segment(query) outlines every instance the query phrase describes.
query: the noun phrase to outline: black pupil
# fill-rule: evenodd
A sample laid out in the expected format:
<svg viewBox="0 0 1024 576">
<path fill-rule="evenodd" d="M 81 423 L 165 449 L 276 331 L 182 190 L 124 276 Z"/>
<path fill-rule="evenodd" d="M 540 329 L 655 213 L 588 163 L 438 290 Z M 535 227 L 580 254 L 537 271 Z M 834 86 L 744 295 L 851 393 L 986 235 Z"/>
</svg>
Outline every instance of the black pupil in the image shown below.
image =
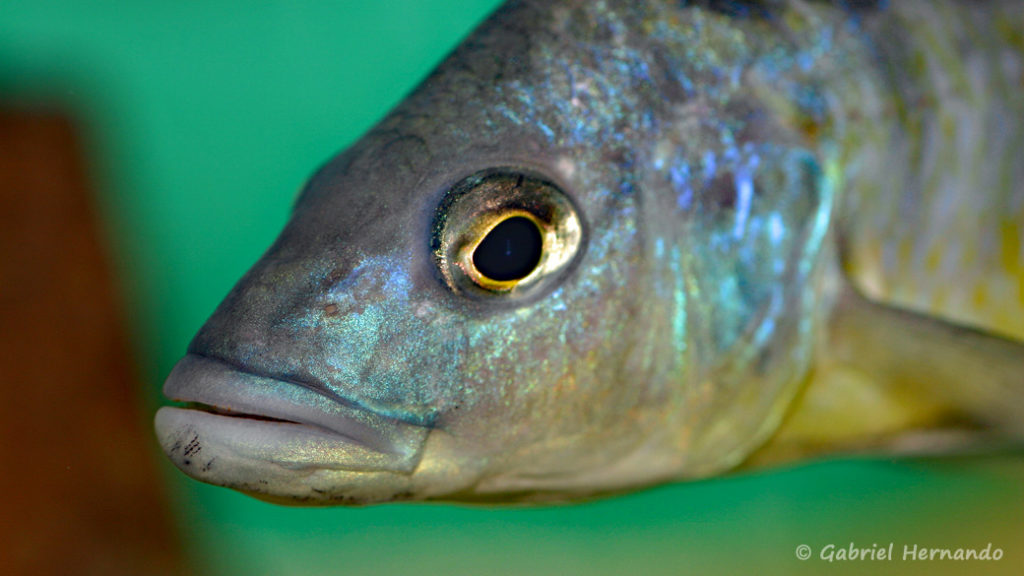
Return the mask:
<svg viewBox="0 0 1024 576">
<path fill-rule="evenodd" d="M 529 275 L 539 263 L 542 252 L 542 236 L 537 226 L 528 218 L 519 216 L 506 219 L 492 229 L 477 247 L 473 255 L 473 262 L 478 271 L 488 278 L 497 281 L 509 281 L 521 279 Z"/>
</svg>

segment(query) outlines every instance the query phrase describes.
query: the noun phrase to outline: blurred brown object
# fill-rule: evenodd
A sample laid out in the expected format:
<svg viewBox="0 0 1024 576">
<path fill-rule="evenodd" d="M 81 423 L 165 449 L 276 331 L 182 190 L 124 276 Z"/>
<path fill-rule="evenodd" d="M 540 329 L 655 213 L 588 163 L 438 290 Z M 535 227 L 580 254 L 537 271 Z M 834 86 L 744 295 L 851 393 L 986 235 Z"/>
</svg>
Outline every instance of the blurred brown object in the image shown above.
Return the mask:
<svg viewBox="0 0 1024 576">
<path fill-rule="evenodd" d="M 141 412 L 140 386 L 119 317 L 111 274 L 101 240 L 81 152 L 72 123 L 62 116 L 0 109 L 0 394 L 0 486 L 5 512 L 0 523 L 0 574 L 164 575 L 182 573 L 180 550 L 158 482 L 147 419 Z"/>
</svg>

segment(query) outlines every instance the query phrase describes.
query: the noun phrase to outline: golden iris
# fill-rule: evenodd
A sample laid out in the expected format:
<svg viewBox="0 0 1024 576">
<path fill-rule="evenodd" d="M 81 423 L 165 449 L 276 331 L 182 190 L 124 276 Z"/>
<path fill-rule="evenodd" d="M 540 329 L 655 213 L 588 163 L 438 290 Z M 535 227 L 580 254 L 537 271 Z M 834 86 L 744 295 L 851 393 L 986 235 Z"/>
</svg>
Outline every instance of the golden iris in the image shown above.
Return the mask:
<svg viewBox="0 0 1024 576">
<path fill-rule="evenodd" d="M 497 169 L 474 174 L 455 185 L 440 206 L 435 218 L 433 247 L 436 261 L 447 284 L 457 292 L 484 294 L 519 294 L 533 291 L 554 281 L 579 251 L 583 233 L 580 219 L 569 197 L 551 182 L 539 176 L 511 169 Z"/>
</svg>

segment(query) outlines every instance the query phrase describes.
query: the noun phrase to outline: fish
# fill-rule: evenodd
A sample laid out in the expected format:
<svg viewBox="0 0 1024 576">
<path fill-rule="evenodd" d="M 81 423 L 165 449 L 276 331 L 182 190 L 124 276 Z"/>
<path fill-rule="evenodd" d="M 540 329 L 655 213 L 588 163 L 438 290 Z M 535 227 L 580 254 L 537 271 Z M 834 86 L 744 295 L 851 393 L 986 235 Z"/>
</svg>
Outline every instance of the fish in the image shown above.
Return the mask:
<svg viewBox="0 0 1024 576">
<path fill-rule="evenodd" d="M 155 433 L 169 460 L 190 477 L 283 505 L 350 505 L 427 500 L 485 504 L 570 502 L 832 455 L 937 450 L 1024 438 L 1024 175 L 1024 6 L 1018 0 L 862 2 L 847 1 L 511 0 L 491 15 L 402 102 L 358 141 L 322 166 L 304 185 L 281 234 L 202 326 L 163 387 L 174 404 L 156 411 Z"/>
</svg>

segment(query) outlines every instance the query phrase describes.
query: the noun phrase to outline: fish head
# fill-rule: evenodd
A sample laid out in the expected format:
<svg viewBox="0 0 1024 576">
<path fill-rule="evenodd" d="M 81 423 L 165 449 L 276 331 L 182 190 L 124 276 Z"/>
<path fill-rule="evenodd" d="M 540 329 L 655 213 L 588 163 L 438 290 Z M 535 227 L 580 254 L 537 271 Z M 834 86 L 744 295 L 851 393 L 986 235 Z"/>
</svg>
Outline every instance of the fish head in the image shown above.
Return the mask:
<svg viewBox="0 0 1024 576">
<path fill-rule="evenodd" d="M 340 504 L 412 499 L 482 501 L 559 500 L 632 488 L 673 478 L 704 476 L 731 467 L 763 439 L 793 395 L 808 360 L 812 273 L 830 210 L 818 161 L 765 98 L 750 97 L 757 75 L 744 68 L 731 89 L 729 77 L 708 73 L 707 86 L 688 94 L 673 75 L 687 69 L 652 46 L 631 54 L 610 43 L 600 53 L 568 29 L 588 19 L 521 2 L 499 12 L 377 127 L 321 169 L 306 185 L 282 234 L 203 326 L 165 386 L 165 394 L 191 406 L 163 408 L 156 417 L 161 446 L 180 469 L 198 479 L 278 502 Z M 524 36 L 520 21 L 544 21 L 548 27 Z"/>
</svg>

